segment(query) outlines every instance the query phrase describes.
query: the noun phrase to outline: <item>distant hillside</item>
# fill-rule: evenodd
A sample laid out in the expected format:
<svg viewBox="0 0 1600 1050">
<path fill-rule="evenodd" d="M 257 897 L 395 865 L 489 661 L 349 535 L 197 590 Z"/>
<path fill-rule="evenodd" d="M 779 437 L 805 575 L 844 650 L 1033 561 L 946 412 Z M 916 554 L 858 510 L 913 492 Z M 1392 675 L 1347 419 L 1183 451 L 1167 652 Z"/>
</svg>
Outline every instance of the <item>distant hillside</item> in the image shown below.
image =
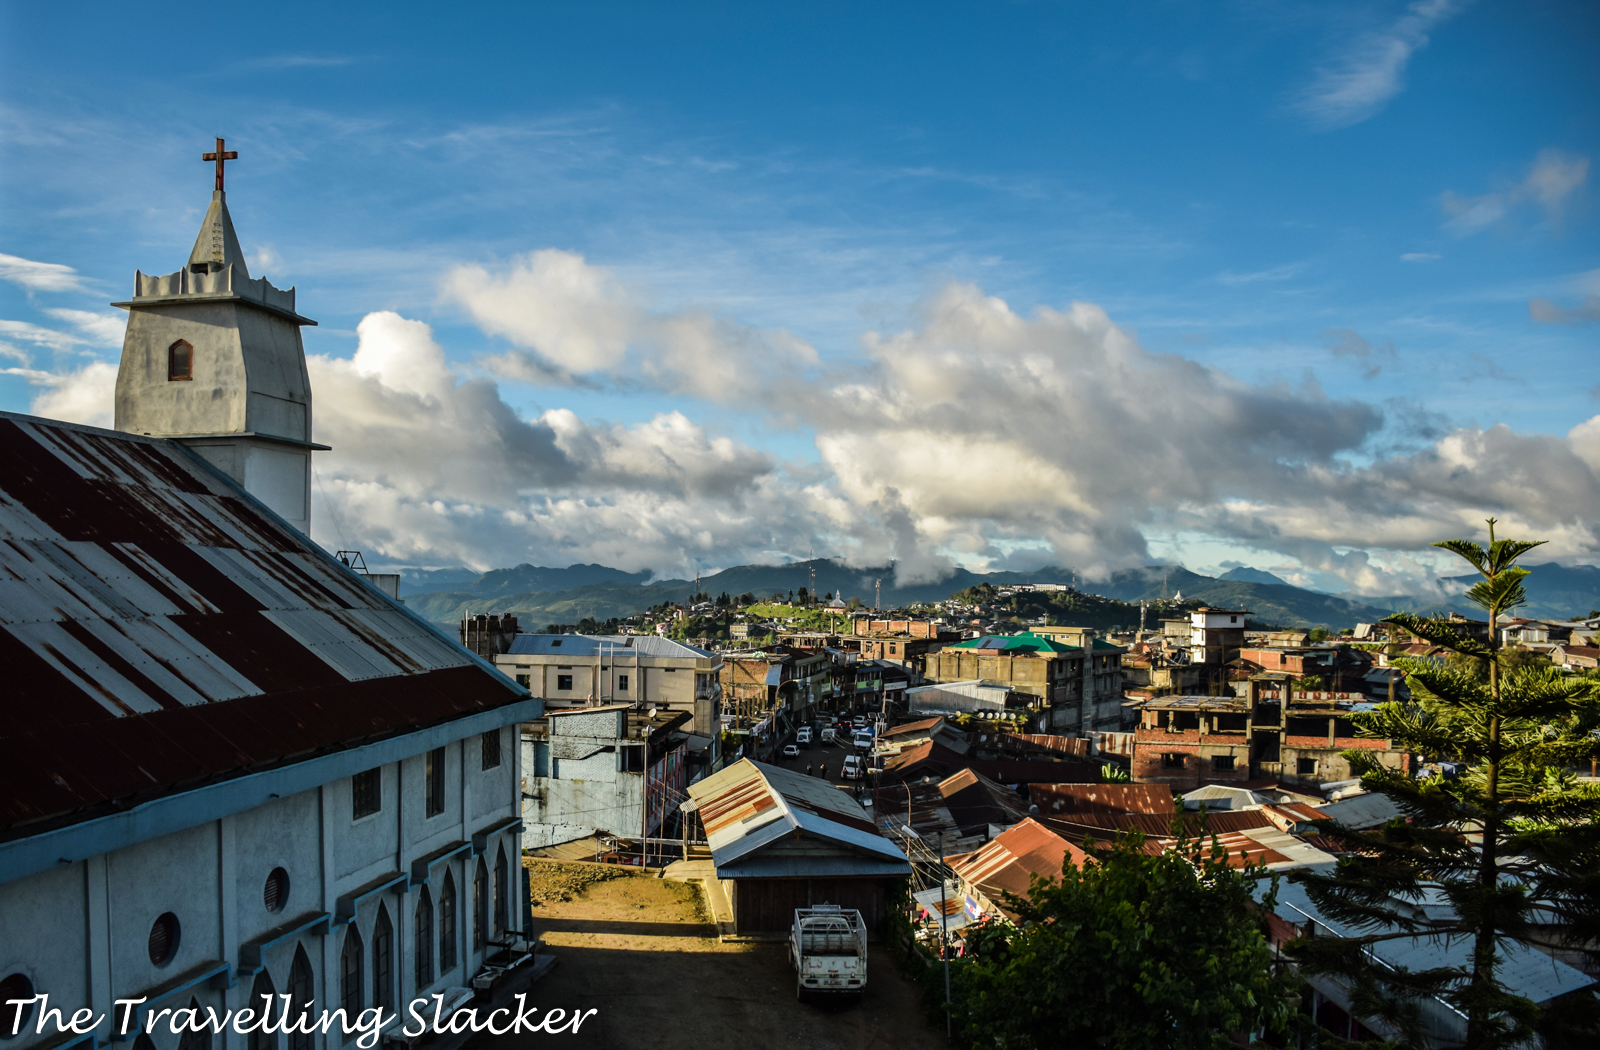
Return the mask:
<svg viewBox="0 0 1600 1050">
<path fill-rule="evenodd" d="M 1515 615 L 1524 617 L 1555 619 L 1586 618 L 1591 610 L 1600 610 L 1600 568 L 1588 565 L 1562 566 L 1556 563 L 1523 566 L 1531 571 L 1524 579 L 1524 586 L 1529 600 L 1527 605 L 1516 610 Z M 1475 574 L 1448 578 L 1468 588 L 1482 578 Z M 1456 604 L 1457 610 L 1465 612 L 1472 607 L 1462 598 Z"/>
<path fill-rule="evenodd" d="M 1288 582 L 1269 572 L 1241 565 L 1230 570 L 1216 578 L 1221 581 L 1229 581 L 1290 586 Z"/>
<path fill-rule="evenodd" d="M 456 623 L 465 612 L 513 612 L 532 630 L 550 623 L 574 623 L 586 616 L 600 619 L 632 615 L 664 601 L 686 601 L 694 587 L 690 580 L 647 581 L 648 573 L 629 573 L 597 565 L 575 565 L 563 570 L 526 565 L 482 574 L 467 586 L 407 595 L 408 604 L 426 618 L 441 623 Z M 1378 619 L 1417 601 L 1408 598 L 1355 601 L 1288 585 L 1204 576 L 1178 566 L 1151 566 L 1118 572 L 1103 582 L 1080 582 L 1080 590 L 1130 604 L 1178 594 L 1219 606 L 1250 609 L 1253 622 L 1291 627 L 1323 626 L 1335 630 Z M 882 579 L 882 603 L 889 608 L 939 600 L 981 583 L 1067 582 L 1072 571 L 1053 566 L 1030 572 L 975 573 L 962 569 L 935 583 L 895 587 L 893 568 L 853 569 L 828 559 L 777 566 L 737 566 L 702 578 L 702 589 L 711 595 L 752 593 L 760 599 L 808 586 L 808 566 L 815 565 L 817 591 L 873 605 L 875 580 Z M 1600 603 L 1600 584 L 1586 592 L 1564 576 L 1561 581 L 1530 581 L 1530 591 L 1546 582 L 1567 599 L 1590 592 Z M 1097 620 L 1113 616 L 1118 623 L 1128 619 L 1121 610 L 1097 610 Z M 1581 583 L 1588 578 L 1574 570 L 1559 570 Z M 1600 570 L 1584 567 L 1586 572 L 1600 576 Z"/>
</svg>

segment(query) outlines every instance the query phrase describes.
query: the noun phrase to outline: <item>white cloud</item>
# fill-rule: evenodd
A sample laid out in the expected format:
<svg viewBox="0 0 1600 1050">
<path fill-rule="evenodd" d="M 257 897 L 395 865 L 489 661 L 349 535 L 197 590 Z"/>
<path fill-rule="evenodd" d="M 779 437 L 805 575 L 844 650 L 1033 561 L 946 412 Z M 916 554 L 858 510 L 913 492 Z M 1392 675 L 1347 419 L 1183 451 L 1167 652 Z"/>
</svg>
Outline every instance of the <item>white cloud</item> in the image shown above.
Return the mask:
<svg viewBox="0 0 1600 1050">
<path fill-rule="evenodd" d="M 82 341 L 79 337 L 28 322 L 8 320 L 0 320 L 0 335 L 13 339 L 31 343 L 55 351 L 69 351 Z"/>
<path fill-rule="evenodd" d="M 736 401 L 777 377 L 817 363 L 816 350 L 787 332 L 743 326 L 704 309 L 688 308 L 666 313 L 650 313 L 610 269 L 590 264 L 580 255 L 557 250 L 541 250 L 519 258 L 498 275 L 478 266 L 456 266 L 444 280 L 444 294 L 463 305 L 481 328 L 526 350 L 485 358 L 484 365 L 503 378 L 542 383 L 570 382 L 573 375 L 600 373 L 639 379 L 665 390 L 720 402 Z"/>
<path fill-rule="evenodd" d="M 1404 253 L 1399 256 L 1402 261 L 1416 263 L 1423 263 L 1436 261 L 1442 257 L 1439 253 L 1413 252 L 1411 253 Z"/>
<path fill-rule="evenodd" d="M 1529 302 L 1530 315 L 1534 322 L 1548 324 L 1579 325 L 1600 322 L 1600 295 L 1589 295 L 1577 306 L 1569 309 L 1563 308 L 1548 298 L 1532 298 Z"/>
<path fill-rule="evenodd" d="M 64 373 L 52 373 L 28 368 L 5 368 L 0 373 L 20 376 L 33 385 L 43 388 L 32 400 L 29 411 L 34 415 L 76 423 L 109 428 L 113 425 L 113 399 L 117 366 L 104 362 L 92 362 L 78 369 Z"/>
<path fill-rule="evenodd" d="M 1379 375 L 1385 363 L 1391 363 L 1397 358 L 1393 342 L 1388 340 L 1375 344 L 1348 328 L 1331 328 L 1324 333 L 1326 345 L 1334 357 L 1354 360 L 1359 364 L 1364 378 L 1373 379 Z"/>
<path fill-rule="evenodd" d="M 126 313 L 101 313 L 83 310 L 59 308 L 47 308 L 44 313 L 72 324 L 82 335 L 85 341 L 99 345 L 120 348 L 123 343 L 127 320 Z"/>
<path fill-rule="evenodd" d="M 1305 263 L 1294 263 L 1256 272 L 1238 273 L 1231 271 L 1225 271 L 1219 274 L 1216 279 L 1223 284 L 1236 287 L 1261 282 L 1274 282 L 1288 280 L 1305 270 Z"/>
<path fill-rule="evenodd" d="M 1326 128 L 1346 127 L 1366 120 L 1378 113 L 1387 102 L 1403 90 L 1405 70 L 1414 53 L 1427 45 L 1431 31 L 1466 6 L 1459 0 L 1418 0 L 1407 7 L 1404 15 L 1386 29 L 1366 34 L 1353 43 L 1347 51 L 1319 72 L 1314 82 L 1296 99 L 1296 106 L 1315 123 Z"/>
<path fill-rule="evenodd" d="M 1516 206 L 1526 201 L 1533 201 L 1543 208 L 1548 222 L 1553 226 L 1560 226 L 1567 198 L 1587 180 L 1589 158 L 1571 156 L 1555 149 L 1547 149 L 1539 152 L 1523 181 L 1505 190 L 1476 196 L 1463 196 L 1447 190 L 1441 196 L 1441 206 L 1450 217 L 1446 226 L 1461 235 L 1474 233 L 1507 217 Z"/>
<path fill-rule="evenodd" d="M 74 268 L 61 264 L 40 262 L 0 253 L 0 279 L 12 282 L 32 291 L 87 291 L 83 279 Z"/>
</svg>

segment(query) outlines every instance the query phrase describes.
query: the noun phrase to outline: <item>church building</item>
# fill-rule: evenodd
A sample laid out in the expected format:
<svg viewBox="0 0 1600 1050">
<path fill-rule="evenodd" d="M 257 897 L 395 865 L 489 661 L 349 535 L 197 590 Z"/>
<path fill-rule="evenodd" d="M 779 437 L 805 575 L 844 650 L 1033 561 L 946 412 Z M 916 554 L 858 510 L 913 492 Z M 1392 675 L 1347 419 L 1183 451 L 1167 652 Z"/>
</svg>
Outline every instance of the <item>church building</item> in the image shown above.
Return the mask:
<svg viewBox="0 0 1600 1050">
<path fill-rule="evenodd" d="M 542 702 L 313 543 L 308 533 L 312 402 L 294 296 L 248 274 L 225 202 L 219 139 L 216 188 L 189 262 L 167 277 L 136 276 L 116 391 L 115 431 L 0 412 L 0 924 L 0 1002 L 42 996 L 67 1019 L 83 1007 L 109 1019 L 84 1035 L 37 1029 L 44 1001 L 0 1009 L 0 1038 L 7 1050 L 122 1044 L 133 1050 L 317 1050 L 346 1043 L 344 1035 L 172 1034 L 166 1023 L 142 1036 L 143 1017 L 162 1010 L 259 1008 L 262 994 L 289 995 L 295 1007 L 401 1010 L 413 999 L 469 984 L 489 956 L 524 931 L 518 724 L 541 716 Z M 116 999 L 141 999 L 126 1036 L 117 1031 Z"/>
</svg>

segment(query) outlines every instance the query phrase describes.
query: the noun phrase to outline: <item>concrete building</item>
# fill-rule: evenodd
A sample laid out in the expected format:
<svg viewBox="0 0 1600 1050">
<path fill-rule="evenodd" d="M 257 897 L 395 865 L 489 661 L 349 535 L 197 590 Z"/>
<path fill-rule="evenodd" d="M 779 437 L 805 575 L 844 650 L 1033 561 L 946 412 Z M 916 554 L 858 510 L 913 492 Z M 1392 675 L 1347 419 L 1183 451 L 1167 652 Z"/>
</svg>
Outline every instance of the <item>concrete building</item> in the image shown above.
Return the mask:
<svg viewBox="0 0 1600 1050">
<path fill-rule="evenodd" d="M 1037 707 L 1050 732 L 1065 733 L 1120 730 L 1126 721 L 1121 680 L 1121 658 L 1126 649 L 1099 640 L 1088 629 L 1071 629 L 1077 633 L 1052 637 L 1037 633 L 983 637 L 950 645 L 926 658 L 925 677 L 936 683 L 956 683 L 977 679 L 1005 686 Z M 1070 637 L 1078 644 L 1071 644 L 1061 638 Z"/>
<path fill-rule="evenodd" d="M 542 720 L 522 726 L 523 771 L 523 846 L 536 849 L 602 833 L 629 838 L 660 835 L 666 821 L 686 797 L 688 735 L 680 730 L 692 719 L 688 711 L 641 713 L 631 704 L 550 710 Z"/>
<path fill-rule="evenodd" d="M 617 702 L 691 714 L 690 731 L 711 737 L 720 733 L 722 656 L 714 652 L 665 638 L 642 635 L 609 636 L 520 634 L 513 638 L 507 651 L 493 657 L 498 669 L 555 708 Z"/>
<path fill-rule="evenodd" d="M 1136 702 L 1140 721 L 1136 729 L 1131 773 L 1135 782 L 1163 784 L 1183 790 L 1210 783 L 1228 784 L 1267 777 L 1316 790 L 1321 784 L 1349 780 L 1352 775 L 1344 750 L 1372 751 L 1385 766 L 1410 771 L 1410 756 L 1393 748 L 1389 741 L 1357 736 L 1350 716 L 1376 706 L 1360 693 L 1290 692 L 1284 704 L 1286 684 L 1252 679 L 1244 696 L 1169 696 Z"/>
<path fill-rule="evenodd" d="M 1236 658 L 1245 641 L 1245 624 L 1249 611 L 1202 607 L 1191 612 L 1188 645 L 1189 660 L 1191 664 L 1221 668 Z"/>
</svg>

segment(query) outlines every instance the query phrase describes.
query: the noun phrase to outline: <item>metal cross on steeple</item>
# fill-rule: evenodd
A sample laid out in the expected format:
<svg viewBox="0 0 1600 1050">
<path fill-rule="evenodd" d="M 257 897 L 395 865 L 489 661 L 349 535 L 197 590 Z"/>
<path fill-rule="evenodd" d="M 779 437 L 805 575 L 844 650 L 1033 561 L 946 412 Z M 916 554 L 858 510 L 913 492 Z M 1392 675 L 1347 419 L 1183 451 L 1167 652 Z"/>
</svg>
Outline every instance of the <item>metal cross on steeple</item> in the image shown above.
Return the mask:
<svg viewBox="0 0 1600 1050">
<path fill-rule="evenodd" d="M 235 160 L 239 157 L 237 151 L 224 151 L 225 140 L 221 137 L 216 137 L 216 151 L 204 153 L 202 160 L 215 162 L 215 190 L 224 191 L 224 181 L 225 161 Z"/>
</svg>

